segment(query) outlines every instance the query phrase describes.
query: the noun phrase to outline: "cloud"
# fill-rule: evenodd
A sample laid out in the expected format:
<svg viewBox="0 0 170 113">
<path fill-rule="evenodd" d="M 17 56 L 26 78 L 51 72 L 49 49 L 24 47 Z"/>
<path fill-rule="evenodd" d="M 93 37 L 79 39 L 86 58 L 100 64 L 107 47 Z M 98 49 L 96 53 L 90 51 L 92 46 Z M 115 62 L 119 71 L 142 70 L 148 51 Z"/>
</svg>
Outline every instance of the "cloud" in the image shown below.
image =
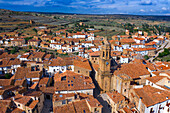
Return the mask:
<svg viewBox="0 0 170 113">
<path fill-rule="evenodd" d="M 143 9 L 141 9 L 140 12 L 145 12 L 145 10 Z"/>
<path fill-rule="evenodd" d="M 156 5 L 150 0 L 143 0 L 145 1 L 140 1 L 142 2 L 138 4 L 142 5 Z"/>
<path fill-rule="evenodd" d="M 167 10 L 167 8 L 166 7 L 162 7 L 162 10 Z"/>
<path fill-rule="evenodd" d="M 0 0 L 0 8 L 6 8 L 12 10 L 25 11 L 29 11 L 48 12 L 55 12 L 74 13 L 78 13 L 103 14 L 150 14 L 148 15 L 155 14 L 169 14 L 170 12 L 169 8 L 170 2 L 170 0 Z"/>
</svg>

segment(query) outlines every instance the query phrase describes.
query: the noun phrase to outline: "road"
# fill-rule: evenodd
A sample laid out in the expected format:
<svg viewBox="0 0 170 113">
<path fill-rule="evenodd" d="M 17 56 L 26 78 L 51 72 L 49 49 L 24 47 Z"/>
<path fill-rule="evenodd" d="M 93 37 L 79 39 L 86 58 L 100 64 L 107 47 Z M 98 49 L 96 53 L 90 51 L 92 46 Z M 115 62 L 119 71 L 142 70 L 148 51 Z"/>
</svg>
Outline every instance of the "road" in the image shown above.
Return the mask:
<svg viewBox="0 0 170 113">
<path fill-rule="evenodd" d="M 164 50 L 164 48 L 168 48 L 166 49 L 170 48 L 170 40 L 165 40 L 165 42 L 160 46 L 162 47 L 157 48 L 157 52 L 158 51 L 155 56 L 148 59 L 148 61 L 153 62 L 153 59 L 157 57 L 158 57 L 159 53 L 162 53 Z"/>
</svg>

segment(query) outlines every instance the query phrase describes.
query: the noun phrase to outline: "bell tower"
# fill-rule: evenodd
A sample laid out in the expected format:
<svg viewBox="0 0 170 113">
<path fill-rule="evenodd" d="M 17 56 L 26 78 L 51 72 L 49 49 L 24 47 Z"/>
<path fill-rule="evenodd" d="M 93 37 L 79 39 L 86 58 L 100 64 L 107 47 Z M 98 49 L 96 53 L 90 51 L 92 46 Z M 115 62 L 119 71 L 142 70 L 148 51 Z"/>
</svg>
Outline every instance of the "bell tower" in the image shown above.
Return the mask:
<svg viewBox="0 0 170 113">
<path fill-rule="evenodd" d="M 104 92 L 109 92 L 111 88 L 111 78 L 112 74 L 110 73 L 111 71 L 111 48 L 110 44 L 107 40 L 106 38 L 104 41 L 104 43 L 101 47 L 100 54 L 99 62 L 99 66 L 97 80 L 101 91 Z"/>
</svg>

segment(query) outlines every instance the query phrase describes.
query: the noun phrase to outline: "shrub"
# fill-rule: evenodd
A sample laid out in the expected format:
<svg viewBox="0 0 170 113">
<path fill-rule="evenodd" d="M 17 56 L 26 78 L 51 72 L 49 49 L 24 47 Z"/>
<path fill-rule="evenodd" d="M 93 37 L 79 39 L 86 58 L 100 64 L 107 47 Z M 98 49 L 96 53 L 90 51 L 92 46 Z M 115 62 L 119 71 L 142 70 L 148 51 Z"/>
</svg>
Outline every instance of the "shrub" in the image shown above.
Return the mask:
<svg viewBox="0 0 170 113">
<path fill-rule="evenodd" d="M 4 75 L 6 79 L 10 79 L 11 75 L 8 73 L 7 73 Z"/>
<path fill-rule="evenodd" d="M 149 58 L 149 56 L 145 55 L 144 58 L 146 60 L 150 59 Z"/>
</svg>

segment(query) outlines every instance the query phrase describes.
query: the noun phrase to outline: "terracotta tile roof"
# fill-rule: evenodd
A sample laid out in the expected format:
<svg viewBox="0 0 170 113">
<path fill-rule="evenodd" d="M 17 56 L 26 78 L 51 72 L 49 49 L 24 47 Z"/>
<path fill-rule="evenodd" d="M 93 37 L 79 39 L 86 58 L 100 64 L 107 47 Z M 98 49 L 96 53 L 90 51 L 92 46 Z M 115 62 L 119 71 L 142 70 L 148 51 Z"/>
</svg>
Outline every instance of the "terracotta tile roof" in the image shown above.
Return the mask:
<svg viewBox="0 0 170 113">
<path fill-rule="evenodd" d="M 14 79 L 24 79 L 25 77 L 28 78 L 38 78 L 42 75 L 39 74 L 42 72 L 38 71 L 31 71 L 31 68 L 28 68 L 20 67 L 18 68 L 17 69 L 17 70 L 15 74 L 14 75 Z"/>
<path fill-rule="evenodd" d="M 28 71 L 30 72 L 26 73 L 26 78 L 40 78 L 41 74 L 40 76 L 40 71 Z"/>
<path fill-rule="evenodd" d="M 0 67 L 9 67 L 13 65 L 20 65 L 21 63 L 19 59 L 2 59 L 0 62 Z"/>
<path fill-rule="evenodd" d="M 32 109 L 34 109 L 36 105 L 37 105 L 39 101 L 37 100 L 33 100 L 29 106 L 28 107 Z"/>
<path fill-rule="evenodd" d="M 156 50 L 156 48 L 133 48 L 134 51 L 147 51 L 152 50 Z"/>
<path fill-rule="evenodd" d="M 27 41 L 29 42 L 40 42 L 40 40 L 31 39 L 29 40 Z"/>
<path fill-rule="evenodd" d="M 46 59 L 50 59 L 52 55 L 51 54 L 47 54 L 47 56 L 46 54 L 44 58 Z"/>
<path fill-rule="evenodd" d="M 83 41 L 80 43 L 92 43 L 92 41 Z"/>
<path fill-rule="evenodd" d="M 13 39 L 15 40 L 11 40 L 11 42 L 15 41 L 20 42 L 20 41 L 24 41 L 24 39 Z"/>
<path fill-rule="evenodd" d="M 32 89 L 36 89 L 37 85 L 38 87 L 38 83 L 39 82 L 35 83 L 29 88 Z"/>
<path fill-rule="evenodd" d="M 136 38 L 138 37 L 134 38 L 134 39 L 139 40 L 146 40 L 143 38 Z"/>
<path fill-rule="evenodd" d="M 53 112 L 56 113 L 91 113 L 86 101 L 87 100 L 81 100 L 79 101 L 73 102 L 66 105 L 60 106 L 53 108 Z"/>
<path fill-rule="evenodd" d="M 96 51 L 88 54 L 91 56 L 100 56 L 100 51 Z"/>
<path fill-rule="evenodd" d="M 144 45 L 141 43 L 134 43 L 136 44 L 131 44 L 134 45 Z"/>
<path fill-rule="evenodd" d="M 69 97 L 73 97 L 77 94 L 73 93 L 69 93 L 67 94 L 53 94 L 53 101 L 58 101 L 67 99 Z"/>
<path fill-rule="evenodd" d="M 124 113 L 133 113 L 129 108 L 125 107 L 122 109 L 126 112 Z"/>
<path fill-rule="evenodd" d="M 43 77 L 39 82 L 39 86 L 44 84 L 47 85 L 47 83 L 48 83 L 50 78 L 48 77 Z"/>
<path fill-rule="evenodd" d="M 34 58 L 43 58 L 44 57 L 46 53 L 44 52 L 33 52 L 29 57 L 29 59 Z"/>
<path fill-rule="evenodd" d="M 44 93 L 50 94 L 54 94 L 55 92 L 55 88 L 53 87 L 40 87 L 39 89 Z"/>
<path fill-rule="evenodd" d="M 151 72 L 157 76 L 160 76 L 158 75 L 162 72 L 160 71 Z"/>
<path fill-rule="evenodd" d="M 7 86 L 11 85 L 11 81 L 12 83 L 11 79 L 0 79 L 0 86 Z"/>
<path fill-rule="evenodd" d="M 110 98 L 111 100 L 112 98 L 113 102 L 117 103 L 123 100 L 125 100 L 125 97 L 121 94 L 116 91 L 112 92 L 106 93 Z"/>
<path fill-rule="evenodd" d="M 92 98 L 93 99 L 94 98 L 93 95 L 88 95 L 84 93 L 78 93 L 80 99 L 91 99 Z"/>
<path fill-rule="evenodd" d="M 14 84 L 16 86 L 22 86 L 26 79 L 22 79 L 20 80 L 16 80 Z"/>
<path fill-rule="evenodd" d="M 49 66 L 62 66 L 73 65 L 73 61 L 72 58 L 63 58 L 57 57 L 57 59 L 52 59 L 49 64 Z"/>
<path fill-rule="evenodd" d="M 151 41 L 153 42 L 145 43 L 145 46 L 149 46 L 154 45 L 157 43 L 155 42 Z"/>
<path fill-rule="evenodd" d="M 17 95 L 13 97 L 15 98 L 14 102 L 17 102 L 22 104 L 25 105 L 31 100 L 31 97 L 25 96 L 23 96 L 19 94 L 17 94 Z"/>
<path fill-rule="evenodd" d="M 123 74 L 127 75 L 133 79 L 137 78 L 141 78 L 139 77 L 145 75 L 150 75 L 150 73 L 146 68 L 144 64 L 135 64 L 131 63 L 133 64 L 122 64 L 120 69 L 115 71 L 114 74 L 118 76 L 119 75 Z"/>
<path fill-rule="evenodd" d="M 165 76 L 156 76 L 152 77 L 146 78 L 148 80 L 152 82 L 152 83 L 156 83 L 164 78 L 168 78 Z"/>
<path fill-rule="evenodd" d="M 9 56 L 7 52 L 4 52 L 4 53 L 0 55 L 0 59 L 4 58 L 8 58 L 10 55 Z"/>
<path fill-rule="evenodd" d="M 163 90 L 158 89 L 147 85 L 142 88 L 134 89 L 134 90 L 136 94 L 140 99 L 141 96 L 142 100 L 141 98 L 142 101 L 146 106 L 147 107 L 160 103 L 166 101 L 170 99 L 170 95 L 169 91 Z"/>
<path fill-rule="evenodd" d="M 149 62 L 144 60 L 145 59 L 136 59 L 136 57 L 133 61 L 133 63 L 138 64 L 143 64 L 148 68 L 151 70 L 156 70 L 156 66 L 153 64 Z"/>
<path fill-rule="evenodd" d="M 102 108 L 103 107 L 97 99 L 93 98 L 87 98 L 86 100 L 89 104 L 91 107 L 101 107 Z"/>
<path fill-rule="evenodd" d="M 123 43 L 134 43 L 136 42 L 132 39 L 121 39 L 120 42 Z"/>
<path fill-rule="evenodd" d="M 85 61 L 78 60 L 74 60 L 74 66 L 79 67 L 90 70 L 91 71 L 92 70 L 90 65 L 88 61 L 87 60 Z"/>
<path fill-rule="evenodd" d="M 151 70 L 156 70 L 156 66 L 153 64 L 149 62 L 146 63 L 146 67 L 147 67 Z"/>
<path fill-rule="evenodd" d="M 40 91 L 29 91 L 24 93 L 25 96 L 36 97 L 40 97 L 43 93 Z"/>
<path fill-rule="evenodd" d="M 89 108 L 85 100 L 81 100 L 73 103 L 74 104 L 74 108 L 75 108 L 77 113 L 85 113 L 83 112 L 87 113 L 91 113 Z"/>
<path fill-rule="evenodd" d="M 24 110 L 17 108 L 16 108 L 10 113 L 23 113 L 24 111 Z"/>
<path fill-rule="evenodd" d="M 61 106 L 60 106 L 53 108 L 53 112 L 56 113 L 77 113 L 75 110 L 73 103 L 69 103 L 69 104 Z"/>
<path fill-rule="evenodd" d="M 75 73 L 71 71 L 66 71 L 66 72 L 59 74 L 60 73 L 55 74 L 54 79 L 55 83 L 54 86 L 56 91 L 75 90 L 91 89 L 95 88 L 94 84 L 93 83 L 91 78 L 90 77 L 86 77 L 86 76 Z"/>
<path fill-rule="evenodd" d="M 129 58 L 126 56 L 122 55 L 121 58 Z"/>
<path fill-rule="evenodd" d="M 23 55 L 19 58 L 27 58 L 31 55 Z"/>
<path fill-rule="evenodd" d="M 7 109 L 11 107 L 11 100 L 0 100 L 0 112 L 3 113 L 7 113 L 11 111 L 7 111 L 9 110 Z"/>
</svg>

